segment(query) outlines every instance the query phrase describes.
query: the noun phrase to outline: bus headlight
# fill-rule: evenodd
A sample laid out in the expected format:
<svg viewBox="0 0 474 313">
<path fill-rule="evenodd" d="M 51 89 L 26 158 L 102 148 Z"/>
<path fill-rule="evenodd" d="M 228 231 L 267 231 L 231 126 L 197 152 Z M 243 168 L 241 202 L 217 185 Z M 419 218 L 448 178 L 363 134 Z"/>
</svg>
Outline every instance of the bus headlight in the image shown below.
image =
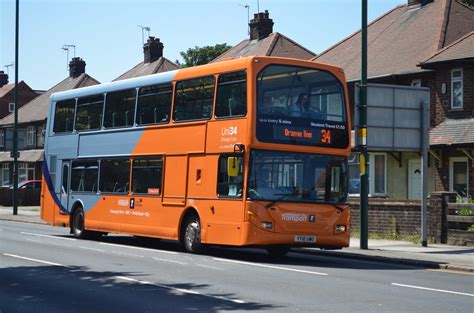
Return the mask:
<svg viewBox="0 0 474 313">
<path fill-rule="evenodd" d="M 346 225 L 339 225 L 339 224 L 335 226 L 335 232 L 336 234 L 345 232 L 346 230 Z"/>
</svg>

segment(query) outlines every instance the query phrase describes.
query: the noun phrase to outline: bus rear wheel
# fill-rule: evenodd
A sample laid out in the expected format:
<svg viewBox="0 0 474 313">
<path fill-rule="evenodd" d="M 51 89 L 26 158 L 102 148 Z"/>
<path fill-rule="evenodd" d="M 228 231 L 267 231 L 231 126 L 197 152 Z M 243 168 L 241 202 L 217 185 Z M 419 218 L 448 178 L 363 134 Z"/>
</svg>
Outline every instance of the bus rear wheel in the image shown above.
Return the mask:
<svg viewBox="0 0 474 313">
<path fill-rule="evenodd" d="M 82 239 L 94 239 L 99 237 L 102 233 L 85 230 L 85 218 L 84 211 L 82 207 L 79 207 L 74 211 L 72 219 L 71 228 L 71 232 L 74 236 L 75 238 Z"/>
<path fill-rule="evenodd" d="M 198 253 L 202 252 L 204 248 L 201 242 L 201 226 L 199 218 L 193 214 L 188 216 L 185 220 L 183 228 L 183 245 L 186 252 L 193 253 Z"/>
</svg>

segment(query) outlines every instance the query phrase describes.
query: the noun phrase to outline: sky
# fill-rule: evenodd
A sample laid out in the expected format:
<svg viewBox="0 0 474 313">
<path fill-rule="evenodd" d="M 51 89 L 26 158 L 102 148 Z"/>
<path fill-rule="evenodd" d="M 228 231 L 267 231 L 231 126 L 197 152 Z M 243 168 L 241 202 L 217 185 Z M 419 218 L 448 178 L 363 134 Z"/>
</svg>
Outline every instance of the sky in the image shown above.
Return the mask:
<svg viewBox="0 0 474 313">
<path fill-rule="evenodd" d="M 359 29 L 361 24 L 361 0 L 156 0 L 20 0 L 19 81 L 23 80 L 34 90 L 47 90 L 68 76 L 67 53 L 61 49 L 64 45 L 75 45 L 75 55 L 84 59 L 87 73 L 102 83 L 111 81 L 143 60 L 142 30 L 138 25 L 150 27 L 150 35 L 160 38 L 164 45 L 164 56 L 172 61 L 181 60 L 180 52 L 189 48 L 224 43 L 233 46 L 248 37 L 247 9 L 242 5 L 249 4 L 250 18 L 259 11 L 268 10 L 274 22 L 273 30 L 285 35 L 315 53 L 320 53 Z M 15 56 L 15 0 L 0 0 L 0 70 L 7 72 L 5 65 L 13 63 Z M 368 18 L 370 22 L 400 4 L 404 4 L 408 0 L 368 0 Z M 9 82 L 14 83 L 14 67 L 9 67 Z M 72 48 L 69 52 L 69 60 L 74 54 Z"/>
</svg>

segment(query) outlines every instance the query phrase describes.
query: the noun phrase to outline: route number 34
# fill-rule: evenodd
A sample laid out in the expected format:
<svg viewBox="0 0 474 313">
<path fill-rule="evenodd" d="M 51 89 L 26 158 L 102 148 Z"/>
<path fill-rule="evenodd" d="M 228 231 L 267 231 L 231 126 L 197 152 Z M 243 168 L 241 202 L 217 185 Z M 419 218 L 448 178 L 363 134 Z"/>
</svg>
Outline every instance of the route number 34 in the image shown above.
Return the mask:
<svg viewBox="0 0 474 313">
<path fill-rule="evenodd" d="M 329 130 L 324 129 L 322 130 L 321 131 L 321 141 L 322 143 L 326 143 L 330 144 L 331 142 L 331 131 Z"/>
</svg>

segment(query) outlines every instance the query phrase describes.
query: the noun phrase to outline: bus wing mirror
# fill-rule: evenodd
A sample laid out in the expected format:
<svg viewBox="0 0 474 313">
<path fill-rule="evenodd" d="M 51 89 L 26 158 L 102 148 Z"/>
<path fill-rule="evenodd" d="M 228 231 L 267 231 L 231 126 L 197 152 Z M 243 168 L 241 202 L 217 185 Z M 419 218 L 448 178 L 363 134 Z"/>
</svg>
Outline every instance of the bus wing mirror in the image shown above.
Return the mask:
<svg viewBox="0 0 474 313">
<path fill-rule="evenodd" d="M 239 158 L 237 157 L 228 157 L 227 162 L 227 168 L 228 176 L 230 177 L 234 177 L 238 176 L 239 168 Z"/>
</svg>

